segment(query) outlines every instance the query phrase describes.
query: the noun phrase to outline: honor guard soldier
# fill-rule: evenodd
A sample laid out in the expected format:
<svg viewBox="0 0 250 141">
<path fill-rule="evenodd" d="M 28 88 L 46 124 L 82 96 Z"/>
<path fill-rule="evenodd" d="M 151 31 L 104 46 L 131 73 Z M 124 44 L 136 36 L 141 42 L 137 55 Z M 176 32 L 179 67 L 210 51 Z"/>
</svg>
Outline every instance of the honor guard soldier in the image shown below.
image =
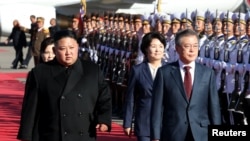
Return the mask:
<svg viewBox="0 0 250 141">
<path fill-rule="evenodd" d="M 132 33 L 131 34 L 132 39 L 131 46 L 131 50 L 132 56 L 131 65 L 137 64 L 136 63 L 136 57 L 138 56 L 139 44 L 140 39 L 139 38 L 142 34 L 141 27 L 142 29 L 142 18 L 141 20 L 142 15 L 138 14 L 137 14 L 133 16 L 133 26 L 131 28 Z"/>
<path fill-rule="evenodd" d="M 97 27 L 97 20 L 96 22 L 97 18 L 97 14 L 93 12 L 91 14 L 91 24 L 94 31 Z"/>
<path fill-rule="evenodd" d="M 104 17 L 104 28 L 106 29 L 109 25 L 109 13 L 108 12 L 104 12 L 103 19 Z"/>
<path fill-rule="evenodd" d="M 186 8 L 186 11 L 181 14 L 181 30 L 188 29 L 193 29 L 193 23 L 191 15 L 193 13 L 189 12 Z"/>
<path fill-rule="evenodd" d="M 114 22 L 113 20 L 114 24 L 113 30 L 114 28 L 114 30 L 118 29 L 118 23 L 119 13 L 115 13 L 114 16 Z"/>
<path fill-rule="evenodd" d="M 91 60 L 91 56 L 90 52 L 91 48 L 91 44 L 90 35 L 89 37 L 90 32 L 94 31 L 93 30 L 91 22 L 91 18 L 89 14 L 88 16 L 87 13 L 83 18 L 84 22 L 86 25 L 85 29 L 84 27 L 83 35 L 81 39 L 79 55 L 82 59 L 87 60 Z"/>
<path fill-rule="evenodd" d="M 224 90 L 225 80 L 224 82 L 223 80 L 224 84 L 222 84 L 223 87 L 221 87 L 221 74 L 222 69 L 221 62 L 222 61 L 221 58 L 224 47 L 223 45 L 224 41 L 224 35 L 222 31 L 222 21 L 224 17 L 224 13 L 216 10 L 216 11 L 212 13 L 211 18 L 213 26 L 212 25 L 214 36 L 212 39 L 211 44 L 210 54 L 210 58 L 206 65 L 207 66 L 214 69 L 215 70 L 216 82 L 218 93 L 220 93 L 224 91 L 223 88 Z"/>
<path fill-rule="evenodd" d="M 130 16 L 132 20 L 132 15 L 130 14 L 125 14 L 124 25 L 124 26 L 125 31 L 127 34 L 131 32 L 130 26 L 131 28 L 130 23 L 131 23 L 130 18 Z"/>
<path fill-rule="evenodd" d="M 225 41 L 223 45 L 223 51 L 221 56 L 222 64 L 221 64 L 223 68 L 221 73 L 222 77 L 224 75 L 226 75 L 225 82 L 225 94 L 224 92 L 221 99 L 223 106 L 223 111 L 222 113 L 225 119 L 225 124 L 232 125 L 234 124 L 232 113 L 233 112 L 228 112 L 228 108 L 230 99 L 232 94 L 234 90 L 235 84 L 235 73 L 234 73 L 236 61 L 237 52 L 235 52 L 235 49 L 236 39 L 234 35 L 234 30 L 233 32 L 234 27 L 233 14 L 235 13 L 227 11 L 228 12 L 224 13 L 223 26 L 223 31 L 225 39 Z"/>
<path fill-rule="evenodd" d="M 250 76 L 249 78 L 250 72 L 250 43 L 249 41 L 247 47 L 248 49 L 246 58 L 245 56 L 243 57 L 247 59 L 246 60 L 245 62 L 247 63 L 246 66 L 246 70 L 244 76 L 244 81 L 245 79 L 244 84 L 245 86 L 243 91 L 244 97 L 242 98 L 243 104 L 243 108 L 247 123 L 248 123 L 249 126 L 250 124 L 250 109 L 249 111 L 250 107 L 250 82 L 249 84 Z M 250 35 L 250 14 L 248 11 L 246 14 L 246 31 L 249 39 Z"/>
<path fill-rule="evenodd" d="M 222 123 L 226 124 L 225 123 L 225 121 L 229 118 L 227 110 L 226 111 L 227 103 L 227 99 L 225 98 L 226 94 L 225 92 L 226 74 L 224 69 L 223 74 L 222 73 L 222 68 L 223 70 L 222 63 L 220 62 L 224 61 L 222 59 L 224 47 L 224 35 L 222 29 L 222 21 L 224 18 L 224 13 L 220 11 L 216 10 L 216 11 L 212 13 L 211 17 L 214 36 L 212 39 L 211 44 L 210 54 L 210 58 L 206 65 L 209 67 L 213 68 L 215 73 L 217 90 L 219 95 L 220 104 L 222 116 Z M 227 113 L 227 114 L 223 114 L 226 113 Z"/>
<path fill-rule="evenodd" d="M 81 44 L 82 32 L 80 28 L 78 27 L 80 26 L 79 23 L 79 19 L 77 15 L 74 15 L 73 19 L 72 17 L 72 22 L 70 30 L 71 30 L 75 33 L 77 37 L 77 41 L 79 45 Z"/>
<path fill-rule="evenodd" d="M 171 16 L 168 14 L 162 14 L 161 19 L 162 29 L 162 33 L 164 36 L 166 40 L 166 45 L 165 49 L 164 58 L 165 62 L 168 62 L 170 56 L 169 55 L 169 51 L 168 53 L 169 48 L 169 44 L 171 35 L 170 31 L 171 25 Z"/>
<path fill-rule="evenodd" d="M 136 14 L 136 16 L 135 14 L 133 18 L 134 24 L 134 31 L 137 32 L 135 33 L 139 35 L 142 34 L 140 30 L 141 30 L 142 24 L 142 15 L 138 14 Z"/>
<path fill-rule="evenodd" d="M 88 38 L 90 46 L 89 50 L 91 62 L 92 61 L 96 63 L 97 63 L 97 57 L 96 44 L 95 35 L 97 31 L 97 14 L 95 13 L 91 13 L 91 23 L 88 28 Z"/>
<path fill-rule="evenodd" d="M 96 15 L 96 30 L 97 30 L 103 27 L 103 19 L 99 14 L 98 12 Z"/>
<path fill-rule="evenodd" d="M 245 125 L 244 116 L 244 112 L 242 108 L 236 108 L 238 107 L 240 95 L 241 95 L 244 88 L 244 77 L 243 77 L 245 70 L 245 62 L 244 56 L 247 56 L 247 51 L 248 39 L 246 35 L 246 27 L 245 14 L 240 12 L 236 12 L 238 13 L 234 13 L 233 19 L 234 21 L 234 34 L 237 39 L 236 46 L 235 44 L 235 49 L 236 57 L 234 58 L 235 62 L 234 74 L 235 76 L 235 83 L 234 90 L 231 97 L 229 105 L 229 111 L 233 111 L 234 123 L 236 125 Z"/>
<path fill-rule="evenodd" d="M 179 57 L 178 54 L 175 49 L 175 34 L 180 30 L 181 24 L 181 13 L 175 13 L 171 15 L 171 26 L 170 31 L 172 34 L 170 38 L 168 51 L 169 53 L 169 59 L 168 61 L 169 63 L 177 61 Z"/>
<path fill-rule="evenodd" d="M 208 9 L 205 13 L 205 23 L 204 36 L 206 36 L 205 40 L 201 46 L 200 44 L 199 59 L 201 60 L 199 60 L 201 64 L 206 65 L 207 65 L 207 61 L 208 63 L 210 59 L 210 50 L 211 42 L 213 35 L 212 24 L 211 13 Z"/>
<path fill-rule="evenodd" d="M 136 60 L 136 64 L 139 64 L 144 61 L 144 56 L 140 48 L 141 42 L 142 39 L 144 35 L 150 32 L 151 32 L 151 22 L 153 22 L 149 20 L 151 20 L 151 15 L 147 13 L 145 14 L 141 17 L 142 19 L 142 25 L 141 30 L 142 32 L 140 36 L 139 34 L 139 43 L 138 52 Z"/>
<path fill-rule="evenodd" d="M 205 44 L 206 36 L 204 35 L 205 29 L 205 12 L 200 10 L 196 10 L 192 12 L 193 26 L 194 29 L 197 33 L 199 37 L 199 53 L 196 61 L 199 63 L 202 63 L 202 57 L 200 57 L 200 48 L 203 47 L 204 42 Z"/>
<path fill-rule="evenodd" d="M 156 31 L 160 33 L 162 33 L 162 29 L 161 16 L 164 14 L 162 13 L 155 13 L 153 16 L 154 25 L 152 25 L 154 31 Z"/>
</svg>

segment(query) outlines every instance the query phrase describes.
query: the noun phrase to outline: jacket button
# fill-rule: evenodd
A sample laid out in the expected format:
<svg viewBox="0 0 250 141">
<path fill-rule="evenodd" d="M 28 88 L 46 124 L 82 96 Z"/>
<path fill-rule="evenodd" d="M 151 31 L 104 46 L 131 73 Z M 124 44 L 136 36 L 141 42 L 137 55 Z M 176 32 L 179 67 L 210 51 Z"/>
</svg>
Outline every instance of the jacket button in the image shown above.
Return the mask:
<svg viewBox="0 0 250 141">
<path fill-rule="evenodd" d="M 83 136 L 84 132 L 82 131 L 80 131 L 79 134 L 81 136 Z"/>
<path fill-rule="evenodd" d="M 64 132 L 65 137 L 68 133 L 67 131 L 64 131 Z"/>
<path fill-rule="evenodd" d="M 80 98 L 82 98 L 82 95 L 80 94 L 76 95 Z"/>
<path fill-rule="evenodd" d="M 64 113 L 64 114 L 61 115 L 64 117 L 66 117 L 68 115 Z"/>
<path fill-rule="evenodd" d="M 61 96 L 61 99 L 64 100 L 65 98 L 65 96 Z"/>
<path fill-rule="evenodd" d="M 83 116 L 82 112 L 80 112 L 78 113 L 79 117 L 82 117 Z"/>
</svg>

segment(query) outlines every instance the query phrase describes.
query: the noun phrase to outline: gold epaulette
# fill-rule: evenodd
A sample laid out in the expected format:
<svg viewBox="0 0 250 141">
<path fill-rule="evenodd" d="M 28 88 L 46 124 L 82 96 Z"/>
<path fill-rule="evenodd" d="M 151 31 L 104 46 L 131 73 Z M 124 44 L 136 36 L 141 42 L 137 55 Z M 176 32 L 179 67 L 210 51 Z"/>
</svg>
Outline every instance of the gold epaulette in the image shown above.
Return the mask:
<svg viewBox="0 0 250 141">
<path fill-rule="evenodd" d="M 224 40 L 224 38 L 219 38 L 218 41 L 220 41 Z"/>
<path fill-rule="evenodd" d="M 236 40 L 232 40 L 232 42 L 229 42 L 233 45 L 237 44 L 236 43 Z"/>
<path fill-rule="evenodd" d="M 243 39 L 242 41 L 243 43 L 247 43 L 248 41 L 248 39 Z"/>
<path fill-rule="evenodd" d="M 46 34 L 49 34 L 49 29 L 47 28 L 43 28 L 43 32 Z"/>
</svg>

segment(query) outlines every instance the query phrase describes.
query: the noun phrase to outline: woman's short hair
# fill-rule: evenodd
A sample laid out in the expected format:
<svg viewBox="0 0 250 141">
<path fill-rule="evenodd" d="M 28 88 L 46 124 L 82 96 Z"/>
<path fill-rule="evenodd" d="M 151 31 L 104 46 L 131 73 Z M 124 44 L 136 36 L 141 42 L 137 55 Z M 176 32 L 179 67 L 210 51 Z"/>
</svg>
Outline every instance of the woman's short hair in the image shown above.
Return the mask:
<svg viewBox="0 0 250 141">
<path fill-rule="evenodd" d="M 158 39 L 164 46 L 165 49 L 166 45 L 166 40 L 165 38 L 161 33 L 157 32 L 150 32 L 146 34 L 145 34 L 143 38 L 142 39 L 141 45 L 140 47 L 142 52 L 146 57 L 147 52 L 146 54 L 147 47 L 148 49 L 153 39 Z"/>
<path fill-rule="evenodd" d="M 40 53 L 44 53 L 46 49 L 47 46 L 53 44 L 54 44 L 54 39 L 52 37 L 48 37 L 46 38 L 42 41 L 40 49 Z"/>
</svg>

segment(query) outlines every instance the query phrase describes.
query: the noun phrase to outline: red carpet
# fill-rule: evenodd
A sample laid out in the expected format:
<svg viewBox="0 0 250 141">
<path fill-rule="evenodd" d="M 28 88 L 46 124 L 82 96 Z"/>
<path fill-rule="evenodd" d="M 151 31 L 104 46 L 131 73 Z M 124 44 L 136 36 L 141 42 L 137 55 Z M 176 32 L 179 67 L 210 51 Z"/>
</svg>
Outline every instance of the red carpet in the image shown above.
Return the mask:
<svg viewBox="0 0 250 141">
<path fill-rule="evenodd" d="M 26 78 L 27 74 L 28 73 L 0 73 L 0 141 L 17 141 L 16 137 L 19 124 L 20 117 L 20 113 L 22 101 L 23 96 L 24 86 L 23 82 L 21 82 L 17 79 L 22 79 Z M 97 141 L 136 141 L 135 137 L 130 138 L 124 135 L 122 127 L 118 124 L 113 122 L 112 125 L 112 131 L 109 133 L 99 133 L 98 131 L 98 136 Z"/>
<path fill-rule="evenodd" d="M 5 52 L 7 50 L 1 49 L 0 48 L 0 52 Z"/>
</svg>

